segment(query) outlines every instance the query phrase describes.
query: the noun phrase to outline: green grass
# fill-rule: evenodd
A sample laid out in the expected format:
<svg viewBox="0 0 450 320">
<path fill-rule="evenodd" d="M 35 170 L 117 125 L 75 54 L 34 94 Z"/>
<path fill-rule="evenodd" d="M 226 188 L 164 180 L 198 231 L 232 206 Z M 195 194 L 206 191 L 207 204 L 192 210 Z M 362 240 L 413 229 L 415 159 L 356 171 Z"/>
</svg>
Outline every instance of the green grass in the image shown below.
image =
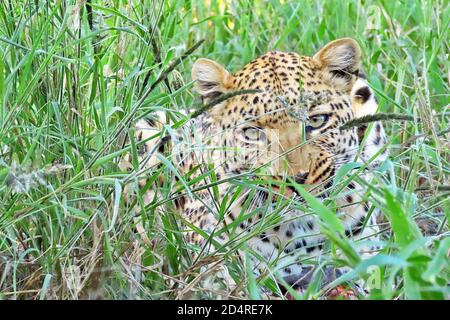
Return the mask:
<svg viewBox="0 0 450 320">
<path fill-rule="evenodd" d="M 350 241 L 336 236 L 332 224 L 323 226 L 332 249 L 324 254 L 322 263 L 352 266 L 353 270 L 342 281 L 362 279 L 376 282 L 368 297 L 375 299 L 443 299 L 449 297 L 449 177 L 449 133 L 438 134 L 450 126 L 448 115 L 432 116 L 449 111 L 449 38 L 450 10 L 447 1 L 306 1 L 300 5 L 293 1 L 256 1 L 92 0 L 90 6 L 80 1 L 6 0 L 0 3 L 0 299 L 104 298 L 121 299 L 159 299 L 179 297 L 189 283 L 201 296 L 215 298 L 219 292 L 208 292 L 194 282 L 199 272 L 189 263 L 189 246 L 183 241 L 179 217 L 171 209 L 169 198 L 177 187 L 171 183 L 174 172 L 169 161 L 158 172 L 145 172 L 150 177 L 165 176 L 165 186 L 159 190 L 160 201 L 137 218 L 123 200 L 124 181 L 132 178 L 118 169 L 118 159 L 127 152 L 136 153 L 137 144 L 124 145 L 123 140 L 133 122 L 156 111 L 165 111 L 174 120 L 184 122 L 183 112 L 199 102 L 192 89 L 189 70 L 196 58 L 205 57 L 219 61 L 230 70 L 237 70 L 252 59 L 270 50 L 286 50 L 310 56 L 329 41 L 342 37 L 353 37 L 362 47 L 364 69 L 377 94 L 381 112 L 395 112 L 420 117 L 422 121 L 392 121 L 385 124 L 390 140 L 390 157 L 375 176 L 381 188 L 367 187 L 367 198 L 384 212 L 388 222 L 384 226 L 385 249 L 370 260 L 361 260 Z M 270 275 L 257 279 L 247 273 L 248 265 L 233 258 L 248 238 L 242 236 L 235 239 L 216 259 L 226 259 L 235 278 L 240 280 L 245 298 L 262 297 L 262 286 L 277 291 Z M 436 223 L 435 233 L 423 238 L 416 221 L 425 218 Z M 310 205 L 326 217 L 334 203 Z M 310 286 L 306 297 L 317 298 L 322 294 L 319 287 Z M 203 39 L 199 47 L 180 60 L 187 51 Z M 270 226 L 277 222 L 276 211 L 266 223 Z M 349 172 L 343 172 L 344 179 L 358 179 Z M 186 180 L 185 192 L 191 192 L 192 181 Z M 345 254 L 343 259 L 334 253 L 339 247 Z M 225 211 L 225 201 L 219 211 Z"/>
</svg>

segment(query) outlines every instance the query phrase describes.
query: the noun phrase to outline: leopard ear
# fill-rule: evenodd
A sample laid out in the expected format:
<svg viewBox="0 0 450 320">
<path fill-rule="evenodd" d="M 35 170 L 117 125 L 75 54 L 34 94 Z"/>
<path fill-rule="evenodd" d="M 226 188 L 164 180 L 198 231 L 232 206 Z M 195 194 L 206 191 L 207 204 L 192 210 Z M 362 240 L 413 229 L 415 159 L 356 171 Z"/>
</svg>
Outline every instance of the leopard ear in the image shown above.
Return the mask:
<svg viewBox="0 0 450 320">
<path fill-rule="evenodd" d="M 340 85 L 346 87 L 348 87 L 352 85 L 355 79 L 353 75 L 357 74 L 360 67 L 361 59 L 361 51 L 357 42 L 350 38 L 343 38 L 330 42 L 318 52 L 314 55 L 313 59 L 317 66 L 324 72 L 325 78 L 327 78 L 335 85 Z"/>
<path fill-rule="evenodd" d="M 232 79 L 233 77 L 226 69 L 216 62 L 211 60 L 202 58 L 195 62 L 192 68 L 192 79 L 196 80 L 195 89 L 202 97 L 205 103 L 214 98 L 224 93 L 229 92 L 232 87 Z"/>
</svg>

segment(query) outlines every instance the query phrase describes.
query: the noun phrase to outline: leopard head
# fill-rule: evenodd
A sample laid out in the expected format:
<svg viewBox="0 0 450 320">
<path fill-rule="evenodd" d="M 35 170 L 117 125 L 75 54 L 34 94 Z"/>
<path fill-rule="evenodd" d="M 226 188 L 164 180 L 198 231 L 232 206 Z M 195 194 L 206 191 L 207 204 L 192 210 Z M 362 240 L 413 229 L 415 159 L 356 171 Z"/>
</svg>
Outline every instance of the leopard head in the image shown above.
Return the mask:
<svg viewBox="0 0 450 320">
<path fill-rule="evenodd" d="M 369 100 L 371 93 L 365 91 L 367 86 L 360 90 L 353 90 L 359 78 L 361 51 L 357 42 L 348 38 L 333 41 L 321 49 L 312 57 L 300 55 L 296 53 L 270 52 L 254 60 L 235 73 L 230 72 L 217 62 L 207 59 L 198 59 L 192 68 L 192 77 L 196 82 L 195 87 L 205 103 L 225 94 L 241 90 L 254 89 L 257 93 L 243 94 L 232 97 L 216 105 L 208 112 L 207 116 L 218 137 L 212 143 L 229 151 L 222 159 L 226 165 L 225 172 L 239 173 L 253 169 L 266 168 L 266 173 L 279 176 L 286 174 L 302 177 L 302 182 L 309 184 L 321 183 L 332 177 L 337 168 L 355 156 L 359 142 L 357 128 L 340 129 L 341 125 L 361 114 L 372 112 L 361 108 L 366 108 L 362 100 Z"/>
</svg>

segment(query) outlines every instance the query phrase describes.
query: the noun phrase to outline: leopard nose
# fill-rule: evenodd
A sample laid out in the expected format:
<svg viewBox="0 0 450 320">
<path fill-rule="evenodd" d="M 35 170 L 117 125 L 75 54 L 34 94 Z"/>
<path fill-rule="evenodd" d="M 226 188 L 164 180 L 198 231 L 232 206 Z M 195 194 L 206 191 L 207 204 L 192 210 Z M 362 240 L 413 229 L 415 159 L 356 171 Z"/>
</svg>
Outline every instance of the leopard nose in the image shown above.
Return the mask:
<svg viewBox="0 0 450 320">
<path fill-rule="evenodd" d="M 301 172 L 303 173 L 299 173 L 295 175 L 295 179 L 296 183 L 301 184 L 305 184 L 306 179 L 307 180 L 309 173 L 310 172 Z"/>
</svg>

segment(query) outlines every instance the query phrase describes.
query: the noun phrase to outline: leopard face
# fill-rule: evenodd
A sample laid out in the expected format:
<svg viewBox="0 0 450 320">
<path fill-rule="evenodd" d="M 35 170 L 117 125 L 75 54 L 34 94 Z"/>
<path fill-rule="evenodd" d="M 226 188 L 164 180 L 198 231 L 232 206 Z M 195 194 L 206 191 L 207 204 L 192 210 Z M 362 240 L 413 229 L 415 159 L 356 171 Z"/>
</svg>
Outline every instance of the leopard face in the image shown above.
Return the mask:
<svg viewBox="0 0 450 320">
<path fill-rule="evenodd" d="M 236 91 L 254 89 L 257 93 L 235 96 L 216 106 L 210 112 L 208 121 L 220 138 L 215 139 L 212 143 L 235 151 L 234 156 L 222 157 L 225 173 L 239 173 L 262 167 L 266 169 L 265 173 L 273 175 L 298 175 L 305 184 L 319 184 L 329 180 L 340 165 L 351 160 L 358 150 L 358 129 L 339 130 L 340 126 L 355 117 L 363 103 L 358 103 L 356 92 L 352 97 L 352 89 L 358 78 L 361 53 L 358 45 L 353 39 L 341 39 L 330 43 L 312 57 L 302 56 L 295 53 L 270 52 L 252 61 L 239 71 L 232 74 L 216 62 L 206 59 L 200 59 L 193 65 L 192 76 L 196 83 L 196 88 L 205 102 L 227 93 Z M 299 118 L 295 113 L 303 113 L 305 118 Z"/>
<path fill-rule="evenodd" d="M 243 175 L 276 179 L 285 176 L 294 177 L 299 183 L 316 186 L 313 190 L 318 197 L 325 198 L 335 173 L 340 166 L 353 160 L 365 162 L 380 150 L 385 140 L 382 124 L 378 122 L 368 133 L 366 127 L 342 129 L 343 124 L 353 119 L 376 112 L 377 104 L 370 88 L 361 77 L 359 72 L 361 55 L 358 44 L 353 39 L 339 39 L 328 44 L 312 57 L 301 56 L 296 53 L 270 52 L 254 60 L 235 73 L 231 73 L 218 63 L 208 59 L 200 59 L 193 65 L 192 76 L 195 81 L 195 88 L 206 104 L 229 93 L 253 90 L 223 100 L 176 132 L 176 137 L 171 142 L 170 155 L 179 173 L 196 181 L 191 187 L 199 189 L 195 194 L 181 196 L 175 205 L 185 220 L 195 227 L 184 233 L 187 242 L 209 250 L 198 250 L 207 253 L 212 247 L 209 237 L 196 231 L 200 229 L 210 235 L 221 229 L 227 232 L 219 232 L 219 241 L 226 243 L 230 228 L 243 235 L 274 212 L 281 217 L 280 222 L 260 230 L 259 234 L 247 241 L 247 245 L 258 252 L 269 264 L 277 256 L 276 272 L 290 283 L 297 281 L 305 269 L 298 256 L 320 254 L 325 238 L 320 233 L 319 225 L 313 216 L 305 217 L 303 211 L 295 207 L 280 211 L 274 210 L 277 197 L 265 190 L 253 193 L 246 187 L 234 198 L 232 183 L 218 183 L 218 192 L 212 193 L 205 186 L 212 182 L 207 172 L 212 170 L 219 181 Z M 363 187 L 353 182 L 348 186 L 347 195 L 337 198 L 336 203 L 347 236 L 357 238 L 376 233 L 376 228 L 362 227 L 369 209 L 363 198 Z M 153 154 L 159 144 L 157 139 L 149 140 L 154 131 L 163 128 L 158 120 L 151 123 L 141 120 L 136 124 L 136 141 L 145 140 L 143 152 L 138 154 L 140 166 L 148 169 L 159 163 Z M 144 205 L 155 200 L 155 192 L 147 187 L 143 195 Z M 216 209 L 231 198 L 228 208 L 221 217 Z M 121 165 L 126 169 L 130 161 L 129 155 Z M 140 180 L 137 186 L 142 188 L 147 182 Z M 287 198 L 296 196 L 292 193 L 280 195 Z M 254 214 L 254 208 L 264 209 Z M 254 265 L 261 265 L 257 260 Z"/>
</svg>

